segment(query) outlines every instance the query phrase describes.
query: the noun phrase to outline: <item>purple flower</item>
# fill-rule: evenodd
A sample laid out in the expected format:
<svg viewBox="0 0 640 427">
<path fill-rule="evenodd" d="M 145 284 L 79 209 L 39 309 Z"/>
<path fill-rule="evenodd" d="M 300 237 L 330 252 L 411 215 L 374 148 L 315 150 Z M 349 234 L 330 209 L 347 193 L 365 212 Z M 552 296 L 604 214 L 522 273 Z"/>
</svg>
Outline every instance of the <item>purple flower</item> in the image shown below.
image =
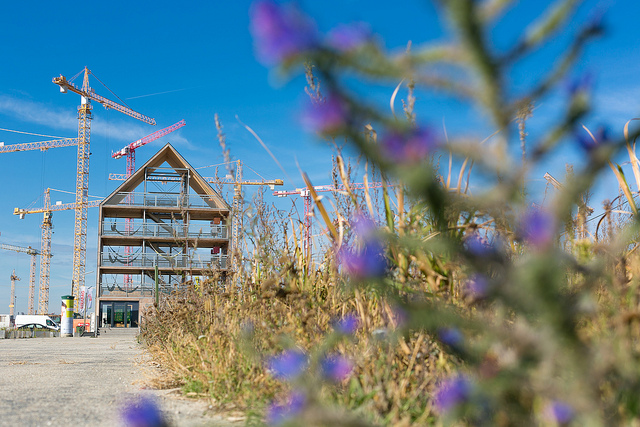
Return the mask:
<svg viewBox="0 0 640 427">
<path fill-rule="evenodd" d="M 163 427 L 168 425 L 163 416 L 155 401 L 149 398 L 140 397 L 125 408 L 122 413 L 122 417 L 124 424 L 128 427 Z"/>
<path fill-rule="evenodd" d="M 445 344 L 453 348 L 459 348 L 462 343 L 463 343 L 464 337 L 460 330 L 456 328 L 446 327 L 438 329 L 438 335 L 441 341 Z"/>
<path fill-rule="evenodd" d="M 349 314 L 334 323 L 334 329 L 338 332 L 346 335 L 350 335 L 354 333 L 357 329 L 359 324 L 359 320 L 354 314 Z"/>
<path fill-rule="evenodd" d="M 328 45 L 339 51 L 345 52 L 355 50 L 370 42 L 372 38 L 371 30 L 367 23 L 361 22 L 346 25 L 344 24 L 338 26 L 329 32 L 327 36 L 327 41 Z"/>
<path fill-rule="evenodd" d="M 388 156 L 391 161 L 401 163 L 414 163 L 422 161 L 435 149 L 440 145 L 432 131 L 428 128 L 416 128 L 407 133 L 392 132 L 383 139 L 382 144 L 382 150 L 384 155 Z"/>
<path fill-rule="evenodd" d="M 250 28 L 259 59 L 267 65 L 273 65 L 314 47 L 317 43 L 317 33 L 315 25 L 312 19 L 302 13 L 293 3 L 285 4 L 279 4 L 272 0 L 261 0 L 254 3 L 250 10 Z"/>
<path fill-rule="evenodd" d="M 298 350 L 288 350 L 277 356 L 271 358 L 267 361 L 267 365 L 275 378 L 288 380 L 296 377 L 302 373 L 307 364 L 307 358 L 305 354 Z"/>
<path fill-rule="evenodd" d="M 574 412 L 573 408 L 569 405 L 563 402 L 559 401 L 553 401 L 546 406 L 545 410 L 545 414 L 547 418 L 554 421 L 560 425 L 565 425 L 572 421 L 574 416 Z"/>
<path fill-rule="evenodd" d="M 302 122 L 308 131 L 329 134 L 335 134 L 347 125 L 348 121 L 348 107 L 342 98 L 335 94 L 331 94 L 320 102 L 310 102 L 307 106 L 303 113 Z"/>
<path fill-rule="evenodd" d="M 344 266 L 347 272 L 353 277 L 361 280 L 381 277 L 386 273 L 387 265 L 384 246 L 382 242 L 375 234 L 376 228 L 374 223 L 369 219 L 360 215 L 354 220 L 352 229 L 357 237 L 362 243 L 362 247 L 358 250 L 346 247 L 342 247 L 338 253 L 338 259 Z"/>
<path fill-rule="evenodd" d="M 306 405 L 306 396 L 300 392 L 292 392 L 289 396 L 286 403 L 281 405 L 277 404 L 272 404 L 268 409 L 266 419 L 267 424 L 275 426 L 281 425 L 290 420 L 297 415 L 301 413 Z"/>
<path fill-rule="evenodd" d="M 443 381 L 435 392 L 435 404 L 439 411 L 446 412 L 458 405 L 464 403 L 469 399 L 471 392 L 471 385 L 468 379 L 463 376 L 457 376 Z"/>
<path fill-rule="evenodd" d="M 321 361 L 321 370 L 324 377 L 334 381 L 339 382 L 343 380 L 349 376 L 353 370 L 353 363 L 345 357 L 339 356 L 330 356 Z"/>
<path fill-rule="evenodd" d="M 487 242 L 487 240 L 481 237 L 476 233 L 474 233 L 467 235 L 464 240 L 464 245 L 469 253 L 477 257 L 481 257 L 489 255 L 494 252 L 494 248 Z"/>
<path fill-rule="evenodd" d="M 479 274 L 476 274 L 471 277 L 467 283 L 467 287 L 470 292 L 474 297 L 478 298 L 482 298 L 486 296 L 489 290 L 489 283 L 488 279 L 484 276 Z"/>
<path fill-rule="evenodd" d="M 529 244 L 538 249 L 542 249 L 549 246 L 554 241 L 556 224 L 555 218 L 548 212 L 541 209 L 534 209 L 527 212 L 521 217 L 518 232 L 519 236 Z"/>
</svg>

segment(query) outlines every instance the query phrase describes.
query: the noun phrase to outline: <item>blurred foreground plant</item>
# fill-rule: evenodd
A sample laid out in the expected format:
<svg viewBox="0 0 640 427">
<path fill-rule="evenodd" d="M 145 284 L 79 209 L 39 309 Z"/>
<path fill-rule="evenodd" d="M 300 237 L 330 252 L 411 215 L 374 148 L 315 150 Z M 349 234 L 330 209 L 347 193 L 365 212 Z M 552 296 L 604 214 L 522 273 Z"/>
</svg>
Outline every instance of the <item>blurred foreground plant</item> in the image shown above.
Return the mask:
<svg viewBox="0 0 640 427">
<path fill-rule="evenodd" d="M 280 248 L 280 258 L 271 253 L 268 263 L 255 252 L 260 274 L 246 272 L 238 291 L 221 294 L 214 289 L 201 298 L 186 295 L 169 302 L 144 329 L 149 342 L 188 381 L 198 381 L 200 390 L 218 399 L 249 402 L 275 400 L 265 419 L 272 424 L 311 425 L 410 424 L 501 425 L 637 425 L 640 421 L 640 320 L 639 267 L 634 236 L 638 234 L 636 197 L 621 168 L 610 159 L 626 147 L 636 182 L 640 186 L 640 163 L 635 155 L 635 136 L 626 124 L 622 139 L 591 131 L 580 125 L 590 108 L 591 77 L 580 76 L 567 85 L 586 42 L 603 31 L 600 20 L 590 21 L 572 35 L 570 47 L 553 59 L 530 87 L 514 89 L 509 73 L 530 53 L 553 40 L 567 25 L 579 1 L 558 0 L 524 30 L 514 44 L 497 51 L 490 32 L 512 1 L 441 0 L 435 3 L 449 24 L 445 43 L 409 47 L 402 53 L 387 52 L 368 26 L 361 23 L 343 25 L 323 35 L 312 20 L 293 5 L 264 0 L 255 2 L 251 10 L 251 28 L 260 60 L 286 74 L 305 66 L 312 96 L 302 124 L 326 140 L 345 141 L 381 172 L 384 183 L 382 215 L 353 195 L 345 173 L 340 174 L 356 215 L 326 208 L 305 176 L 308 188 L 328 230 L 328 249 L 319 268 L 311 269 L 300 246 Z M 416 94 L 435 89 L 449 94 L 491 120 L 491 137 L 479 141 L 467 130 L 440 135 L 415 112 Z M 608 166 L 614 171 L 630 213 L 623 228 L 608 227 L 607 239 L 588 239 L 586 217 L 591 214 L 584 198 Z M 554 156 L 570 140 L 579 151 L 578 166 L 545 207 L 533 204 L 525 184 L 531 172 Z M 364 84 L 396 87 L 392 101 L 404 83 L 407 90 L 404 121 L 382 110 L 355 93 L 350 83 L 358 78 Z M 539 98 L 564 95 L 565 108 L 553 123 L 529 140 L 525 126 Z M 330 322 L 353 313 L 358 318 L 358 330 L 350 340 L 339 339 Z M 185 308 L 180 322 L 167 331 L 181 338 L 158 335 L 182 304 Z M 448 173 L 442 175 L 438 158 L 449 157 Z M 610 202 L 603 219 L 614 210 Z M 581 239 L 574 239 L 579 224 Z"/>
</svg>

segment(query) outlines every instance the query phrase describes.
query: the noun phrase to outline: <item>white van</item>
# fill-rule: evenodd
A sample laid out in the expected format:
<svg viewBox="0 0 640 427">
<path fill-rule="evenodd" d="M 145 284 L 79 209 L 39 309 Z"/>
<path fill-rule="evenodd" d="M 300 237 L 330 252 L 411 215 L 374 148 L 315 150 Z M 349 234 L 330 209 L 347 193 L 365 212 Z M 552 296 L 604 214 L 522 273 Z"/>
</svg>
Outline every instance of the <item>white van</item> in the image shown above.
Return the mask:
<svg viewBox="0 0 640 427">
<path fill-rule="evenodd" d="M 16 315 L 15 320 L 15 325 L 17 328 L 22 327 L 28 327 L 31 325 L 35 325 L 32 327 L 41 327 L 47 329 L 58 331 L 60 330 L 60 326 L 53 321 L 49 316 L 45 315 Z"/>
</svg>

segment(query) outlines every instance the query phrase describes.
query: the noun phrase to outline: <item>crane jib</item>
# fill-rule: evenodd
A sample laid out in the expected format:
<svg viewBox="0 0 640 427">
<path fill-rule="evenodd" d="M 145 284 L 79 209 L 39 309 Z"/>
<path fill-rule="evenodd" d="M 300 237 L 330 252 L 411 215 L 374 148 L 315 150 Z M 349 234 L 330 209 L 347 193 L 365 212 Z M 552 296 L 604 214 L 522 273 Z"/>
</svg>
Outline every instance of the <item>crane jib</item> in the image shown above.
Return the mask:
<svg viewBox="0 0 640 427">
<path fill-rule="evenodd" d="M 69 90 L 86 98 L 101 103 L 106 108 L 111 108 L 144 122 L 152 125 L 156 125 L 155 119 L 144 115 L 99 95 L 92 90 L 88 92 L 78 88 L 77 86 L 70 82 L 68 82 L 64 76 L 52 78 L 52 82 L 58 85 L 65 90 Z"/>
</svg>

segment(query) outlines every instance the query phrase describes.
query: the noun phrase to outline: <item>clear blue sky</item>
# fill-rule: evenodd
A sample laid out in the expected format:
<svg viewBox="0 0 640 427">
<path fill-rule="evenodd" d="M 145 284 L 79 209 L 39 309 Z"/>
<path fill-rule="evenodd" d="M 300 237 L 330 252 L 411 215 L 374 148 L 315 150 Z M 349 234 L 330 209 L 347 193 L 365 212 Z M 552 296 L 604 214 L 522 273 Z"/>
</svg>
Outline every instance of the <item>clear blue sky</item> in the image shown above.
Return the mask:
<svg viewBox="0 0 640 427">
<path fill-rule="evenodd" d="M 185 118 L 187 126 L 137 151 L 137 165 L 141 165 L 165 143 L 170 141 L 195 168 L 222 162 L 213 116 L 219 113 L 232 155 L 267 179 L 284 178 L 286 190 L 303 186 L 297 165 L 309 174 L 315 184 L 330 183 L 331 149 L 303 131 L 295 118 L 304 97 L 304 78 L 283 79 L 259 63 L 255 58 L 248 26 L 249 0 L 223 2 L 89 2 L 78 8 L 35 2 L 8 2 L 0 15 L 1 52 L 0 128 L 63 137 L 77 137 L 77 94 L 62 94 L 50 80 L 61 73 L 69 78 L 87 66 L 134 110 L 155 118 L 159 126 L 153 127 L 95 104 L 91 138 L 90 195 L 105 197 L 119 184 L 106 179 L 109 173 L 125 173 L 125 160 L 111 160 L 110 153 L 158 129 Z M 579 68 L 596 75 L 595 111 L 590 118 L 591 124 L 606 123 L 618 135 L 627 119 L 640 114 L 640 45 L 636 28 L 640 5 L 634 1 L 587 1 L 580 7 L 574 22 L 581 21 L 603 9 L 611 31 L 587 50 Z M 1 155 L 0 220 L 0 242 L 40 248 L 40 213 L 21 220 L 11 214 L 14 207 L 42 206 L 42 190 L 49 187 L 70 192 L 53 194 L 52 200 L 74 202 L 76 151 L 73 147 Z M 316 21 L 323 32 L 342 22 L 365 21 L 382 36 L 388 49 L 403 49 L 409 39 L 416 45 L 441 38 L 443 23 L 438 20 L 432 3 L 424 1 L 330 0 L 322 2 L 307 0 L 298 2 Z M 51 268 L 50 311 L 58 311 L 60 296 L 70 291 L 73 232 L 73 211 L 54 213 L 53 258 Z M 450 132 L 465 129 L 481 129 L 484 117 L 453 102 L 424 93 L 418 96 L 418 118 L 440 125 L 444 119 Z M 29 269 L 29 256 L 8 251 L 0 251 L 0 313 L 8 313 L 10 276 L 13 268 L 22 279 L 18 284 L 17 312 L 26 312 Z M 494 30 L 496 48 L 505 47 L 514 41 L 516 33 L 550 2 L 528 0 L 509 11 L 504 22 Z M 562 37 L 556 45 L 532 55 L 526 66 L 515 70 L 513 89 L 531 80 L 549 66 L 549 56 L 564 46 Z M 97 209 L 89 210 L 88 231 L 87 272 L 96 271 Z M 529 124 L 531 136 L 557 112 L 559 105 L 552 97 L 537 105 L 536 115 Z M 258 133 L 286 169 L 286 177 L 253 137 L 235 120 L 236 115 Z M 0 141 L 10 144 L 50 139 L 0 130 Z M 549 165 L 549 171 L 562 177 L 565 163 L 573 161 L 568 155 Z M 373 90 L 386 102 L 395 85 L 390 84 Z M 95 79 L 91 83 L 98 94 L 113 98 Z M 94 272 L 85 278 L 88 285 L 96 283 Z M 203 176 L 213 175 L 213 169 L 202 169 Z M 247 170 L 246 178 L 258 178 Z"/>
</svg>

